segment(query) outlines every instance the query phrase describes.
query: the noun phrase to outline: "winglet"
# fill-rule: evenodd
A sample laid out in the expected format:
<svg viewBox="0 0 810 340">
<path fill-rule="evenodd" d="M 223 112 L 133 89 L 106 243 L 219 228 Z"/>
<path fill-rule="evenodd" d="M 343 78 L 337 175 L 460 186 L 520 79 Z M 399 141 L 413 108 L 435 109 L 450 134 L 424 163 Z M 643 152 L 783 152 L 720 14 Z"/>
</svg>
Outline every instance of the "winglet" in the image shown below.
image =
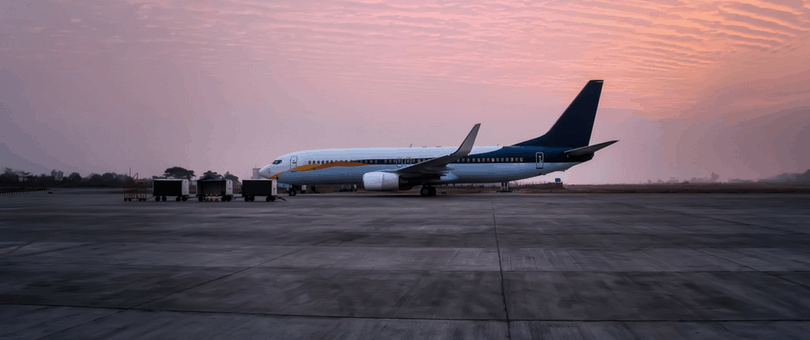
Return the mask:
<svg viewBox="0 0 810 340">
<path fill-rule="evenodd" d="M 467 136 L 459 148 L 452 154 L 449 156 L 457 157 L 461 158 L 467 156 L 471 152 L 481 124 L 477 123 L 472 129 Z"/>
<path fill-rule="evenodd" d="M 434 175 L 443 173 L 448 170 L 445 166 L 467 156 L 471 152 L 481 124 L 479 123 L 474 126 L 460 146 L 456 151 L 448 155 L 430 159 L 413 165 L 396 170 L 397 173 L 413 176 L 424 175 Z"/>
</svg>

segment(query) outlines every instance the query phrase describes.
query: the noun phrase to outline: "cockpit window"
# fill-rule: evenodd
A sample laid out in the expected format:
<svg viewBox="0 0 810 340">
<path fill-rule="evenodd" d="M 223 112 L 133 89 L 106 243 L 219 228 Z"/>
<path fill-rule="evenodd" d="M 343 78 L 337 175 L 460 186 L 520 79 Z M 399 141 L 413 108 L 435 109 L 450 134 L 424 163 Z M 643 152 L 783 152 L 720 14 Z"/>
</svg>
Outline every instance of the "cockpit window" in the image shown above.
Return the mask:
<svg viewBox="0 0 810 340">
<path fill-rule="evenodd" d="M 271 164 L 276 165 L 282 163 L 282 160 L 278 159 L 280 160 L 276 160 Z"/>
</svg>

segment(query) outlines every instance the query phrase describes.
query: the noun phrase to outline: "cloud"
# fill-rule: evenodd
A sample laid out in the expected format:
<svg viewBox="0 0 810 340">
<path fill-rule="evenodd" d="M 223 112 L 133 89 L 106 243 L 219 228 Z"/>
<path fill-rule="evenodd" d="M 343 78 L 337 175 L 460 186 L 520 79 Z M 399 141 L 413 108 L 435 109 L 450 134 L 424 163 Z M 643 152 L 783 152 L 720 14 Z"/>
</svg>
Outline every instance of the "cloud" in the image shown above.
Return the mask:
<svg viewBox="0 0 810 340">
<path fill-rule="evenodd" d="M 319 141 L 253 143 L 250 136 L 263 136 L 262 124 L 275 126 L 273 133 L 285 138 L 297 137 L 273 120 L 308 130 L 307 126 L 330 129 L 323 121 L 349 128 L 385 132 L 372 139 L 320 132 L 354 146 L 409 144 L 407 138 L 438 139 L 425 144 L 454 144 L 445 128 L 458 122 L 484 121 L 493 129 L 492 144 L 539 134 L 550 124 L 587 79 L 606 79 L 601 107 L 632 116 L 611 127 L 614 136 L 644 131 L 639 140 L 650 148 L 659 143 L 654 159 L 662 162 L 632 176 L 669 171 L 700 171 L 699 162 L 738 169 L 742 177 L 777 171 L 775 167 L 755 167 L 751 157 L 716 165 L 706 153 L 692 162 L 679 135 L 696 131 L 712 137 L 712 128 L 756 136 L 746 123 L 791 128 L 755 119 L 806 106 L 808 97 L 810 21 L 808 3 L 748 0 L 734 1 L 549 1 L 545 2 L 499 1 L 468 3 L 345 1 L 275 1 L 243 0 L 196 2 L 158 1 L 90 2 L 76 1 L 40 1 L 27 6 L 5 5 L 0 14 L 0 54 L 25 84 L 35 119 L 20 127 L 41 141 L 42 152 L 52 156 L 71 152 L 57 143 L 71 142 L 84 147 L 74 153 L 84 167 L 101 166 L 106 159 L 118 166 L 132 158 L 156 168 L 177 159 L 211 167 L 216 156 L 238 163 L 254 154 L 275 155 L 323 144 Z M 229 128 L 240 132 L 233 140 L 250 148 L 224 147 Z M 786 150 L 778 132 L 772 129 L 773 151 Z M 782 156 L 774 156 L 780 169 L 794 166 Z M 124 138 L 108 147 L 100 144 L 118 135 Z M 612 180 L 591 170 L 586 177 Z M 167 153 L 156 160 L 148 157 L 159 152 Z M 241 120 L 262 122 L 258 124 L 237 123 Z M 689 140 L 708 140 L 691 134 Z M 726 144 L 717 153 L 730 152 Z"/>
</svg>

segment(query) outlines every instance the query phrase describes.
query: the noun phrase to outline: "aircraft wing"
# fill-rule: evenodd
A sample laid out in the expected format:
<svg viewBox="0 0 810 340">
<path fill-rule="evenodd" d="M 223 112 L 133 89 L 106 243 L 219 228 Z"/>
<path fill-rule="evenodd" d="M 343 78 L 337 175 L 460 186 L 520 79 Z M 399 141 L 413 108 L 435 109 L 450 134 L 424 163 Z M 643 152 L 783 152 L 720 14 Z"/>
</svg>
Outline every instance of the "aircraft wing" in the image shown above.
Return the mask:
<svg viewBox="0 0 810 340">
<path fill-rule="evenodd" d="M 565 151 L 565 154 L 569 156 L 580 156 L 594 153 L 599 150 L 606 147 L 618 142 L 618 140 L 615 140 L 602 143 L 589 146 L 581 147 Z"/>
<path fill-rule="evenodd" d="M 449 170 L 448 165 L 468 155 L 472 149 L 480 127 L 480 122 L 474 126 L 460 146 L 456 151 L 449 155 L 434 158 L 424 161 L 399 169 L 393 172 L 405 175 L 417 176 L 424 175 L 439 175 Z"/>
</svg>

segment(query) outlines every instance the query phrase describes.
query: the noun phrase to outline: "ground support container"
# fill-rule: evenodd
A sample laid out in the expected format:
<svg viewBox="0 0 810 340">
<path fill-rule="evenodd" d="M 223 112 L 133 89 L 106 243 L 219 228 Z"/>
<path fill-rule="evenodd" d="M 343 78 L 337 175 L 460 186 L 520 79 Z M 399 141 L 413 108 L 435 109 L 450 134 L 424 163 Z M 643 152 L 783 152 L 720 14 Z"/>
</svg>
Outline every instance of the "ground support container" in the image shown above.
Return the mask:
<svg viewBox="0 0 810 340">
<path fill-rule="evenodd" d="M 251 180 L 242 180 L 242 196 L 245 200 L 247 202 L 255 201 L 256 196 L 266 196 L 266 201 L 270 202 L 275 200 L 277 195 L 277 182 L 273 179 L 251 179 Z"/>
<path fill-rule="evenodd" d="M 168 196 L 176 196 L 175 201 L 186 201 L 189 197 L 189 181 L 186 179 L 153 179 L 153 195 L 156 201 L 166 201 Z"/>
<path fill-rule="evenodd" d="M 231 201 L 233 197 L 233 183 L 231 180 L 223 179 L 212 179 L 208 180 L 197 180 L 197 196 L 199 201 L 205 201 L 206 197 L 211 198 L 217 198 L 223 201 Z"/>
</svg>

